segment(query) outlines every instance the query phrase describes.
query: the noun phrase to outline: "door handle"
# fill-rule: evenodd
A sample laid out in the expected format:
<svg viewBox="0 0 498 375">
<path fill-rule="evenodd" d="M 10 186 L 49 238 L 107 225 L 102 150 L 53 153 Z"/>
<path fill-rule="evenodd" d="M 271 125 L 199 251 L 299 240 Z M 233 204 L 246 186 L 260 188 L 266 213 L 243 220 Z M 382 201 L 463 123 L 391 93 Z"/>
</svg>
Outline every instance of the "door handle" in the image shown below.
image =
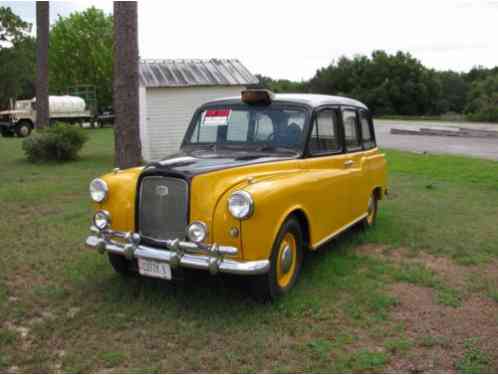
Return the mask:
<svg viewBox="0 0 498 375">
<path fill-rule="evenodd" d="M 348 160 L 344 162 L 344 166 L 347 168 L 351 167 L 353 164 L 354 163 L 353 160 Z"/>
</svg>

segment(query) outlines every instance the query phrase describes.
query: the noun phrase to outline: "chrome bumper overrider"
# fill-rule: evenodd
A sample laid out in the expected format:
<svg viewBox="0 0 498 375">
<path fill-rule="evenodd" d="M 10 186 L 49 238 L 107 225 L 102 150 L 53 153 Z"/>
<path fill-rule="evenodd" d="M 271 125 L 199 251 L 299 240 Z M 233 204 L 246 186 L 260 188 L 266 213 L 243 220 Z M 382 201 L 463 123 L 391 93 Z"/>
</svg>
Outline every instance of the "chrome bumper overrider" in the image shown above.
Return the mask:
<svg viewBox="0 0 498 375">
<path fill-rule="evenodd" d="M 223 246 L 215 244 L 211 245 L 197 244 L 192 242 L 182 241 L 177 239 L 164 241 L 165 248 L 159 248 L 147 246 L 140 243 L 140 236 L 134 233 L 113 231 L 109 229 L 101 231 L 93 225 L 90 229 L 92 233 L 86 240 L 86 245 L 91 248 L 95 248 L 102 253 L 108 252 L 124 256 L 129 259 L 140 258 L 144 258 L 168 263 L 173 268 L 179 266 L 189 268 L 207 270 L 213 274 L 219 273 L 217 272 L 244 275 L 252 275 L 263 274 L 268 272 L 270 265 L 268 260 L 248 261 L 240 261 L 224 258 L 227 256 L 233 256 L 238 254 L 238 249 L 234 247 Z M 113 240 L 117 238 L 121 239 L 120 242 Z"/>
</svg>

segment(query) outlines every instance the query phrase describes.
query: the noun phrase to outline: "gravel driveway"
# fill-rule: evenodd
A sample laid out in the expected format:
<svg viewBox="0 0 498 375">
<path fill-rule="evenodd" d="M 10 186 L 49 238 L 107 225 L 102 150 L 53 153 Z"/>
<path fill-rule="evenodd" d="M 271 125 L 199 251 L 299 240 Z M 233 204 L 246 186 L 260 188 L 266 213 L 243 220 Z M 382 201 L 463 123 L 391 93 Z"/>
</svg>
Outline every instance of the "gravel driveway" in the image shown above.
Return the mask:
<svg viewBox="0 0 498 375">
<path fill-rule="evenodd" d="M 452 154 L 469 156 L 494 160 L 498 160 L 498 138 L 470 138 L 438 136 L 405 135 L 390 134 L 390 128 L 412 129 L 415 130 L 421 128 L 468 128 L 498 131 L 498 124 L 476 123 L 465 123 L 412 121 L 392 120 L 374 120 L 377 138 L 377 142 L 381 147 L 416 152 L 426 152 L 440 154 Z"/>
</svg>

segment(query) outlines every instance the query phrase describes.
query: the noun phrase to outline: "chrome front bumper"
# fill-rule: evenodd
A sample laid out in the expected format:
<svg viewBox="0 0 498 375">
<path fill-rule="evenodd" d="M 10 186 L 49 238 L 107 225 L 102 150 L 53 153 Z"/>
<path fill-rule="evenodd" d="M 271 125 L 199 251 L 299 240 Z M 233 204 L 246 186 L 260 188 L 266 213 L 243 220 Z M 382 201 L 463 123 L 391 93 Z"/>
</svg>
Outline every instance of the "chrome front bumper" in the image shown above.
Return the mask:
<svg viewBox="0 0 498 375">
<path fill-rule="evenodd" d="M 223 246 L 215 244 L 210 245 L 198 244 L 177 239 L 164 241 L 165 248 L 152 247 L 140 244 L 140 236 L 135 233 L 113 231 L 109 229 L 101 231 L 93 225 L 90 229 L 92 233 L 86 240 L 86 246 L 96 249 L 101 253 L 108 252 L 121 255 L 131 260 L 135 258 L 143 258 L 168 263 L 173 269 L 177 266 L 196 269 L 208 270 L 211 274 L 222 273 L 245 275 L 255 275 L 267 273 L 270 266 L 269 260 L 247 261 L 238 261 L 225 257 L 238 255 L 238 249 L 234 247 Z M 114 240 L 119 238 L 121 241 Z"/>
</svg>

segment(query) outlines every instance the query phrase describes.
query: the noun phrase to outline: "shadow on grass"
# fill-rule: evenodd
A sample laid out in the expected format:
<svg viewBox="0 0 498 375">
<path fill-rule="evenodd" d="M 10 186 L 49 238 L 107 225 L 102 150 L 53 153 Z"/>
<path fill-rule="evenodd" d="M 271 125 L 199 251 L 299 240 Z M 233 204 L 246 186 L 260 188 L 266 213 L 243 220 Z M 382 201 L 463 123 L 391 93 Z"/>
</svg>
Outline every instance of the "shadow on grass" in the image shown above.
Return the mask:
<svg viewBox="0 0 498 375">
<path fill-rule="evenodd" d="M 289 294 L 272 303 L 263 303 L 251 293 L 251 278 L 242 276 L 224 275 L 211 276 L 207 271 L 189 270 L 182 270 L 179 280 L 169 281 L 136 276 L 124 278 L 115 274 L 105 258 L 98 258 L 98 264 L 95 268 L 95 253 L 85 259 L 94 265 L 77 278 L 83 294 L 92 300 L 92 305 L 107 317 L 119 315 L 124 318 L 141 317 L 152 321 L 156 320 L 183 319 L 212 326 L 235 327 L 268 324 L 276 315 L 286 318 L 319 317 L 325 314 L 329 317 L 335 310 L 341 310 L 355 319 L 363 317 L 365 313 L 372 312 L 374 317 L 383 319 L 385 310 L 392 304 L 381 291 L 382 266 L 371 259 L 355 255 L 349 251 L 354 245 L 362 242 L 363 234 L 356 227 L 321 247 L 318 252 L 307 254 L 298 283 Z M 116 324 L 115 319 L 104 318 L 99 324 Z M 78 268 L 89 266 L 89 263 L 76 265 Z"/>
</svg>

